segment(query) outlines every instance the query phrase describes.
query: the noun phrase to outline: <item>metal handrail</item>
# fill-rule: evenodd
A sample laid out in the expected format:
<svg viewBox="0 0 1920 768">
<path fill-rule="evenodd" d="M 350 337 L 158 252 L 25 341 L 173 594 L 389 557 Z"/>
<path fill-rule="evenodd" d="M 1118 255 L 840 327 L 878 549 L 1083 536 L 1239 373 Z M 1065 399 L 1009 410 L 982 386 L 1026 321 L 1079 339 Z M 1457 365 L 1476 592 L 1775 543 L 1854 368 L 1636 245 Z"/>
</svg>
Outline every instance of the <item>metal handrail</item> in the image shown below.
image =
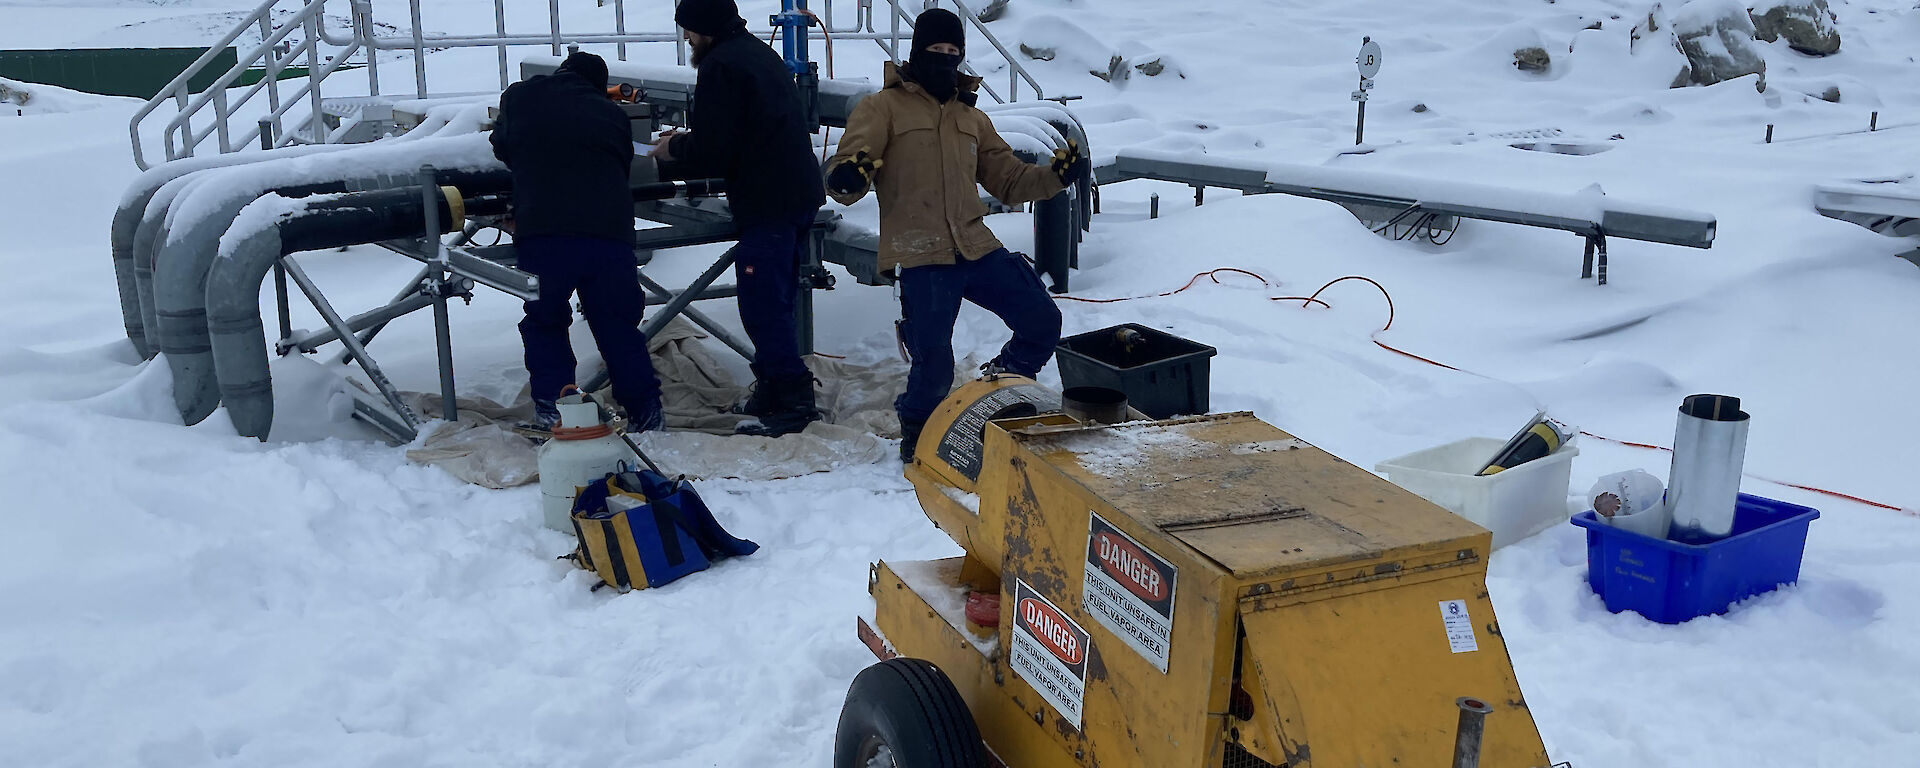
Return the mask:
<svg viewBox="0 0 1920 768">
<path fill-rule="evenodd" d="M 969 22 L 980 34 L 1007 61 L 1009 72 L 1009 99 L 1000 100 L 1000 104 L 1018 100 L 1018 84 L 1021 79 L 1025 80 L 1034 91 L 1036 99 L 1044 100 L 1044 91 L 1040 85 L 988 29 L 975 13 L 961 0 L 949 0 L 960 12 L 960 16 Z"/>
<path fill-rule="evenodd" d="M 625 60 L 628 43 L 675 42 L 681 63 L 686 63 L 686 47 L 678 29 L 660 32 L 628 32 L 625 0 L 613 0 L 616 30 L 612 33 L 565 34 L 562 30 L 559 0 L 549 0 L 549 28 L 543 33 L 511 34 L 506 31 L 504 0 L 495 0 L 495 29 L 493 35 L 428 35 L 424 30 L 420 0 L 409 0 L 412 29 L 406 37 L 376 37 L 372 17 L 372 0 L 352 0 L 351 29 L 331 28 L 324 12 L 326 0 L 263 0 L 227 34 L 134 114 L 129 124 L 135 162 L 142 170 L 149 167 L 140 128 L 164 102 L 175 101 L 177 112 L 160 133 L 167 160 L 192 156 L 207 139 L 217 134 L 222 154 L 255 146 L 264 126 L 257 120 L 248 132 L 235 131 L 229 125 L 234 113 L 266 89 L 275 147 L 303 140 L 297 131 L 286 130 L 282 122 L 290 109 L 304 100 L 310 102 L 306 141 L 330 142 L 339 134 L 323 130 L 321 84 L 356 54 L 365 54 L 369 95 L 380 96 L 379 52 L 403 50 L 413 52 L 414 96 L 428 96 L 425 55 L 430 48 L 496 47 L 501 88 L 510 85 L 508 47 L 545 46 L 557 55 L 564 44 L 615 44 L 619 60 Z M 856 3 L 851 26 L 835 27 L 835 0 L 816 0 L 821 6 L 820 26 L 808 30 L 808 40 L 872 40 L 895 61 L 901 60 L 900 40 L 911 37 L 913 15 L 903 6 L 931 7 L 927 0 L 887 0 L 889 30 L 878 30 L 877 0 L 839 0 Z M 1045 99 L 1043 87 L 991 32 L 963 0 L 952 0 L 952 4 L 1008 65 L 1008 92 L 1004 95 L 983 80 L 983 87 L 996 103 L 1018 101 L 1023 79 L 1036 98 Z M 201 93 L 193 94 L 188 83 L 210 66 L 218 54 L 256 25 L 263 39 Z M 306 85 L 282 95 L 278 77 L 303 55 L 307 61 Z M 233 100 L 226 93 L 236 80 L 259 64 L 264 77 Z M 296 27 L 307 32 L 300 44 L 283 51 L 276 50 Z M 211 106 L 213 124 L 197 129 L 193 121 Z M 322 42 L 338 50 L 323 67 L 319 59 Z M 277 21 L 273 14 L 284 3 L 300 6 Z"/>
<path fill-rule="evenodd" d="M 150 167 L 145 160 L 139 131 L 141 123 L 168 99 L 180 99 L 189 93 L 189 82 L 216 59 L 222 51 L 236 40 L 252 25 L 268 17 L 272 9 L 281 0 L 265 0 L 230 32 L 224 36 L 164 87 L 131 117 L 129 127 L 136 164 L 143 170 Z"/>
<path fill-rule="evenodd" d="M 236 142 L 227 133 L 226 125 L 233 112 L 250 101 L 261 89 L 303 53 L 307 58 L 308 82 L 284 103 L 270 104 L 272 123 L 280 136 L 275 145 L 280 146 L 290 142 L 293 133 L 281 129 L 282 118 L 302 97 L 311 100 L 310 125 L 317 124 L 322 109 L 317 84 L 333 72 L 344 66 L 350 56 L 358 50 L 357 43 L 337 55 L 323 68 L 319 64 L 316 14 L 295 14 L 253 53 L 267 52 L 268 65 L 261 82 L 255 84 L 236 102 L 228 104 L 225 95 L 232 82 L 249 69 L 252 62 L 262 58 L 252 54 L 242 63 L 236 64 L 168 123 L 163 133 L 170 159 L 179 156 L 192 156 L 197 147 L 216 131 L 221 134 L 220 149 L 223 154 L 251 145 L 261 132 L 257 123 L 251 132 Z M 270 52 L 295 28 L 295 22 L 303 26 L 308 34 L 302 44 L 293 48 L 283 57 L 273 57 Z M 191 127 L 191 117 L 206 105 L 210 96 L 215 107 L 215 124 L 196 133 Z M 174 153 L 171 137 L 176 130 L 182 132 L 184 141 L 179 154 Z M 315 1 L 310 7 L 318 9 L 323 3 Z"/>
</svg>

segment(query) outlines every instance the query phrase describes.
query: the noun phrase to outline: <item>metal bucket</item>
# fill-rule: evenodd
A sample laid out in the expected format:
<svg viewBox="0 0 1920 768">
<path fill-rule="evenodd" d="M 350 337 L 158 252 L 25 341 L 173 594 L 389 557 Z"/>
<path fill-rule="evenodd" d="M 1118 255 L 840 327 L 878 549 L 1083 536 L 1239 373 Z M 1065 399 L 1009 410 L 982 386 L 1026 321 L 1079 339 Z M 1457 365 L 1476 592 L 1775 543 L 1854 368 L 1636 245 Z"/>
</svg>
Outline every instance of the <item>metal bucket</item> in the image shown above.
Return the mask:
<svg viewBox="0 0 1920 768">
<path fill-rule="evenodd" d="M 1062 394 L 1062 409 L 1065 414 L 1083 423 L 1104 424 L 1120 423 L 1128 420 L 1128 402 L 1125 394 L 1117 390 L 1101 387 L 1082 386 L 1066 388 Z"/>
</svg>

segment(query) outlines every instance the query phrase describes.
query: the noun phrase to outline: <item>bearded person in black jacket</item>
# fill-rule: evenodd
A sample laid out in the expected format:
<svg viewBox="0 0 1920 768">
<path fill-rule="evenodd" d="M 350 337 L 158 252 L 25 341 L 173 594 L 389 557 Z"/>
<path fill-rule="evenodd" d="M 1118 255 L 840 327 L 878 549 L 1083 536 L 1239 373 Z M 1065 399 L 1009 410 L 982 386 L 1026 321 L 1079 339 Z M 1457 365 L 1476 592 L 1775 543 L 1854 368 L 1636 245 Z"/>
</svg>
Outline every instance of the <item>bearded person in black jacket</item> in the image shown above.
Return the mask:
<svg viewBox="0 0 1920 768">
<path fill-rule="evenodd" d="M 799 276 L 812 223 L 825 198 L 821 173 L 802 115 L 799 91 L 782 57 L 748 32 L 733 0 L 681 0 L 674 17 L 694 49 L 692 60 L 698 71 L 689 131 L 662 135 L 651 152 L 667 178 L 724 177 L 731 210 L 739 230 L 734 266 L 742 323 L 755 348 L 753 393 L 735 410 L 757 417 L 739 427 L 742 433 L 775 436 L 798 431 L 817 418 L 812 375 L 800 357 L 796 312 Z"/>
<path fill-rule="evenodd" d="M 495 154 L 513 172 L 513 232 L 519 267 L 539 278 L 538 298 L 525 303 L 525 319 L 519 324 L 535 410 L 534 428 L 549 429 L 559 420 L 555 400 L 574 384 L 577 364 L 570 341 L 571 297 L 577 290 L 581 308 L 608 369 L 615 399 L 627 412 L 630 431 L 658 430 L 664 427 L 660 388 L 639 324 L 645 304 L 633 248 L 634 215 L 629 178 L 633 149 L 627 116 L 605 95 L 609 79 L 606 62 L 594 54 L 575 52 L 551 75 L 533 77 L 506 88 L 490 140 Z"/>
</svg>

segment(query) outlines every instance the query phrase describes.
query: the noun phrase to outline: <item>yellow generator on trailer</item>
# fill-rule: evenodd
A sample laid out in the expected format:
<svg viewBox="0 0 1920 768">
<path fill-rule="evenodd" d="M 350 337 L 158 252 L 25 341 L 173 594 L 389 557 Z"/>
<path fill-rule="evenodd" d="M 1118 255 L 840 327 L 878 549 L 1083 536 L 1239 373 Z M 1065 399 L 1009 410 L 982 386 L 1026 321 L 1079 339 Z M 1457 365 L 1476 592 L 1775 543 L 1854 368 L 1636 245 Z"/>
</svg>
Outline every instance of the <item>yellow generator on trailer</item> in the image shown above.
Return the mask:
<svg viewBox="0 0 1920 768">
<path fill-rule="evenodd" d="M 883 660 L 855 677 L 839 720 L 835 768 L 1093 768 L 1447 768 L 1543 768 L 1550 763 L 1517 681 L 1485 585 L 1489 532 L 1245 413 L 1107 424 L 1062 414 L 1059 394 L 1026 378 L 1002 377 L 966 384 L 930 420 L 906 472 L 927 515 L 966 551 L 946 560 L 876 563 L 869 578 L 876 622 L 860 621 L 860 637 Z"/>
</svg>

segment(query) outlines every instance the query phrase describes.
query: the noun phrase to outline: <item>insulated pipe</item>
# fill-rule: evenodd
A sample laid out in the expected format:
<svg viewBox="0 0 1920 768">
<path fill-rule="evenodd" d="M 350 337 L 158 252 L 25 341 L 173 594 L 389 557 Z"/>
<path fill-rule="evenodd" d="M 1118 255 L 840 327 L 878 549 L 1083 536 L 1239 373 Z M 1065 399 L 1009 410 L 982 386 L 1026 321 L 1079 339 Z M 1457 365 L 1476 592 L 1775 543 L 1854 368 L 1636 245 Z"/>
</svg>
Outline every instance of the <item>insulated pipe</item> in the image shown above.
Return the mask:
<svg viewBox="0 0 1920 768">
<path fill-rule="evenodd" d="M 267 274 L 281 258 L 297 252 L 416 237 L 424 230 L 425 204 L 416 187 L 293 201 L 270 196 L 251 203 L 220 241 L 219 253 L 206 277 L 206 319 L 215 386 L 238 434 L 265 440 L 273 422 L 273 405 L 268 349 L 258 296 Z M 443 186 L 437 211 L 441 234 L 461 230 L 466 214 L 495 215 L 507 211 L 507 195 L 459 196 L 459 190 Z M 660 200 L 684 194 L 716 194 L 722 185 L 710 180 L 643 184 L 632 188 L 635 200 Z M 175 380 L 175 388 L 201 386 L 203 382 Z"/>
<path fill-rule="evenodd" d="M 154 353 L 146 339 L 147 323 L 142 315 L 134 270 L 136 239 L 143 226 L 153 227 L 147 231 L 148 242 L 159 226 L 166 209 L 164 204 L 150 211 L 157 194 L 170 183 L 195 172 L 347 148 L 339 145 L 288 147 L 268 153 L 249 152 L 179 159 L 156 166 L 136 177 L 123 194 L 113 218 L 110 231 L 111 253 L 127 336 L 143 359 L 150 359 Z"/>
<path fill-rule="evenodd" d="M 320 145 L 291 145 L 264 152 L 244 152 L 177 159 L 150 168 L 137 177 L 124 192 L 113 219 L 110 232 L 111 253 L 127 337 L 143 359 L 150 359 L 156 353 L 146 336 L 154 324 L 151 287 L 141 287 L 137 264 L 143 260 L 148 271 L 153 264 L 151 248 L 160 241 L 157 237 L 176 194 L 184 190 L 187 181 L 167 192 L 169 186 L 198 172 L 354 149 L 365 149 L 349 145 L 324 144 Z M 411 138 L 424 137 L 420 129 L 406 135 Z M 142 301 L 149 302 L 143 312 Z"/>
<path fill-rule="evenodd" d="M 220 403 L 220 391 L 214 379 L 207 314 L 207 274 L 215 259 L 222 236 L 243 208 L 269 193 L 288 199 L 405 186 L 410 177 L 399 166 L 386 173 L 364 171 L 347 178 L 279 186 L 262 194 L 243 184 L 227 186 L 217 178 L 206 180 L 212 208 L 188 221 L 176 235 L 171 230 L 158 251 L 153 287 L 156 324 L 150 335 L 155 350 L 164 354 L 173 375 L 175 402 L 185 424 L 196 424 L 212 413 Z M 438 182 L 481 192 L 510 188 L 511 178 L 505 170 L 453 171 L 437 173 Z"/>
<path fill-rule="evenodd" d="M 1036 269 L 1049 277 L 1049 290 L 1054 293 L 1068 293 L 1076 232 L 1073 223 L 1073 210 L 1075 203 L 1074 197 L 1064 191 L 1048 199 L 1039 201 L 1034 206 L 1034 257 Z"/>
<path fill-rule="evenodd" d="M 195 376 L 184 368 L 208 367 L 203 316 L 205 267 L 217 250 L 220 237 L 243 206 L 275 189 L 301 195 L 353 187 L 343 179 L 362 185 L 411 185 L 412 177 L 404 174 L 426 157 L 448 168 L 499 169 L 484 138 L 478 135 L 430 139 L 386 146 L 282 149 L 245 168 L 217 166 L 170 182 L 174 194 L 160 214 L 151 245 L 137 244 L 134 254 L 139 301 L 151 313 L 145 329 L 150 352 L 161 352 L 162 325 L 177 331 L 168 335 L 170 366 L 174 368 L 176 401 L 188 425 L 203 419 L 217 403 L 217 391 L 209 383 L 201 396 L 193 396 Z M 330 158 L 307 157 L 322 151 L 354 151 L 353 157 Z M 169 299 L 161 302 L 155 285 L 166 281 Z M 138 239 L 148 238 L 147 225 L 143 222 Z M 174 357 L 186 356 L 192 360 L 184 367 Z M 161 321 L 162 303 L 172 319 Z M 154 204 L 149 204 L 148 221 L 155 217 Z M 390 169 L 394 180 L 387 181 L 382 172 Z"/>
<path fill-rule="evenodd" d="M 1074 261 L 1078 235 L 1074 222 L 1077 202 L 1071 188 L 1047 199 L 1035 202 L 1033 208 L 1034 245 L 1032 255 L 1036 271 L 1048 276 L 1049 290 L 1054 293 L 1065 293 L 1069 291 L 1070 271 Z M 1026 150 L 1016 149 L 1013 154 L 1030 163 L 1046 164 L 1051 159 Z"/>
<path fill-rule="evenodd" d="M 273 406 L 268 351 L 259 305 L 259 288 L 270 270 L 285 254 L 417 236 L 423 231 L 424 204 L 417 190 L 403 188 L 294 202 L 275 196 L 263 197 L 248 207 L 266 206 L 262 216 L 245 216 L 236 221 L 206 277 L 207 318 L 212 375 L 195 369 L 192 375 L 215 384 L 238 434 L 265 440 L 273 421 Z M 465 201 L 443 186 L 437 211 L 441 232 L 456 231 L 464 224 Z M 195 388 L 202 381 L 175 381 L 176 387 Z"/>
<path fill-rule="evenodd" d="M 142 324 L 140 343 L 145 346 L 147 360 L 159 352 L 155 340 L 158 330 L 153 288 L 153 272 L 158 246 L 166 241 L 169 232 L 170 212 L 173 201 L 189 190 L 200 181 L 199 177 L 190 175 L 175 180 L 162 187 L 149 205 L 149 215 L 143 217 L 136 230 L 131 261 L 136 293 L 135 307 Z"/>
</svg>

